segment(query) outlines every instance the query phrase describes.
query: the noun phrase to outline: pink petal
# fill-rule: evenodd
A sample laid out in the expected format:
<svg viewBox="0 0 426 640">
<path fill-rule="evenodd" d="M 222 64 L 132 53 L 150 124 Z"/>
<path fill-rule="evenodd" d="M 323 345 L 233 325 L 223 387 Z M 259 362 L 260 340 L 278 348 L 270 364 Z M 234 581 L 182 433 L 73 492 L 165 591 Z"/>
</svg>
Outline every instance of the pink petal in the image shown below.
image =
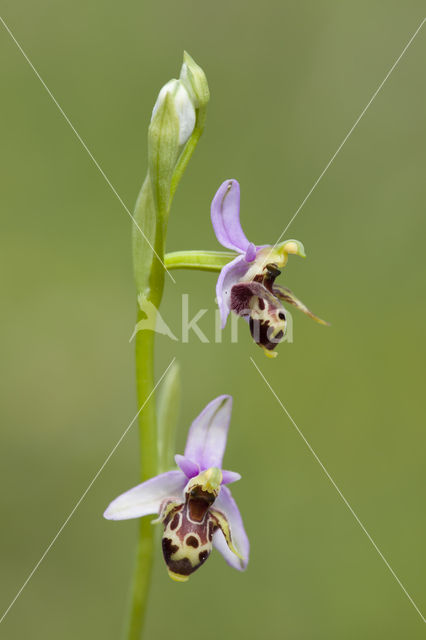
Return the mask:
<svg viewBox="0 0 426 640">
<path fill-rule="evenodd" d="M 193 422 L 190 428 L 188 436 L 184 456 L 199 464 L 202 470 L 212 467 L 221 467 L 226 444 L 232 407 L 232 397 L 227 395 L 223 395 L 210 402 L 200 414 Z"/>
<path fill-rule="evenodd" d="M 227 318 L 230 311 L 231 290 L 233 285 L 238 283 L 248 270 L 250 267 L 250 263 L 246 262 L 244 256 L 238 256 L 236 258 L 223 267 L 219 275 L 216 286 L 216 295 L 221 317 L 221 325 L 222 329 L 225 327 Z"/>
<path fill-rule="evenodd" d="M 222 470 L 223 479 L 222 480 L 222 484 L 229 484 L 237 481 L 241 479 L 241 475 L 239 473 L 227 470 Z"/>
<path fill-rule="evenodd" d="M 109 505 L 104 514 L 105 519 L 116 520 L 135 518 L 151 514 L 155 514 L 159 512 L 160 505 L 163 500 L 168 497 L 175 497 L 182 501 L 183 497 L 183 490 L 187 482 L 187 477 L 180 471 L 171 471 L 159 475 L 129 490 L 118 497 Z"/>
<path fill-rule="evenodd" d="M 199 474 L 200 470 L 199 465 L 188 458 L 184 456 L 177 454 L 175 457 L 176 464 L 178 465 L 181 470 L 186 476 L 189 479 Z"/>
<path fill-rule="evenodd" d="M 211 206 L 211 217 L 213 226 L 217 239 L 223 246 L 241 253 L 246 251 L 249 243 L 241 227 L 239 218 L 240 204 L 240 190 L 239 183 L 235 180 L 231 179 L 222 183 L 214 197 Z"/>
<path fill-rule="evenodd" d="M 217 531 L 214 535 L 213 540 L 213 544 L 223 556 L 229 565 L 241 571 L 246 569 L 248 562 L 250 545 L 238 507 L 228 487 L 222 486 L 220 493 L 213 506 L 221 511 L 226 517 L 230 526 L 232 541 L 237 550 L 241 555 L 243 559 L 238 558 L 229 548 L 221 531 Z"/>
</svg>

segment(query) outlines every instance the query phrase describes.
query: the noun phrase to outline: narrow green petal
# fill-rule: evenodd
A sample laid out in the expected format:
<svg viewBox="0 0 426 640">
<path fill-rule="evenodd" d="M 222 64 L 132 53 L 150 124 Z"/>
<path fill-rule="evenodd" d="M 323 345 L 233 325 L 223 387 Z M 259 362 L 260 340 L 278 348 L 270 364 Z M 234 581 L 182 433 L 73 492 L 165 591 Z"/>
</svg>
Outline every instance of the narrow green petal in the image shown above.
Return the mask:
<svg viewBox="0 0 426 640">
<path fill-rule="evenodd" d="M 163 224 L 167 223 L 167 218 L 171 197 L 171 183 L 176 164 L 179 147 L 179 121 L 171 94 L 167 94 L 165 98 L 154 115 L 150 124 L 148 132 L 148 150 L 149 172 L 151 179 L 155 204 Z"/>
</svg>

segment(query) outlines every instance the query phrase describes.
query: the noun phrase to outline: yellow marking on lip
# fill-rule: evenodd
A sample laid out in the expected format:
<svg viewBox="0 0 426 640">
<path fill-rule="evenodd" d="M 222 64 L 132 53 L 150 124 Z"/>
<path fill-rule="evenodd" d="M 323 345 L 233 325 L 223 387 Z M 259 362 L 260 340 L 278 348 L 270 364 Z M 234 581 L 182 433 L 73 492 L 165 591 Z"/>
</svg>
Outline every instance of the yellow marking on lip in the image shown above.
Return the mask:
<svg viewBox="0 0 426 640">
<path fill-rule="evenodd" d="M 189 580 L 189 576 L 178 574 L 168 569 L 168 572 L 169 576 L 173 581 L 178 582 L 186 582 Z"/>
<path fill-rule="evenodd" d="M 230 526 L 228 521 L 224 513 L 219 510 L 213 508 L 211 511 L 217 522 L 224 536 L 230 550 L 244 563 L 244 558 L 235 546 L 232 538 Z"/>
<path fill-rule="evenodd" d="M 268 350 L 267 348 L 262 345 L 260 345 L 264 352 L 267 357 L 272 359 L 277 357 L 278 353 L 279 352 Z"/>
</svg>

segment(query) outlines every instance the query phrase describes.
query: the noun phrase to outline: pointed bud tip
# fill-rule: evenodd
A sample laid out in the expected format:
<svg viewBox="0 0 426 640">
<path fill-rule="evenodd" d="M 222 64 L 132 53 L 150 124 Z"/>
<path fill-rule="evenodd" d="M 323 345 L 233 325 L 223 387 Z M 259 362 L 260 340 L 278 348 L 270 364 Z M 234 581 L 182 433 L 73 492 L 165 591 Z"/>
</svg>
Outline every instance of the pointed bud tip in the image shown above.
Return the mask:
<svg viewBox="0 0 426 640">
<path fill-rule="evenodd" d="M 183 63 L 180 75 L 180 79 L 184 84 L 194 104 L 197 109 L 205 108 L 210 98 L 210 94 L 206 76 L 203 70 L 186 51 L 184 51 L 183 58 Z"/>
<path fill-rule="evenodd" d="M 191 65 L 191 64 L 195 65 L 196 64 L 192 57 L 190 55 L 186 50 L 184 50 L 183 55 L 183 62 Z"/>
</svg>

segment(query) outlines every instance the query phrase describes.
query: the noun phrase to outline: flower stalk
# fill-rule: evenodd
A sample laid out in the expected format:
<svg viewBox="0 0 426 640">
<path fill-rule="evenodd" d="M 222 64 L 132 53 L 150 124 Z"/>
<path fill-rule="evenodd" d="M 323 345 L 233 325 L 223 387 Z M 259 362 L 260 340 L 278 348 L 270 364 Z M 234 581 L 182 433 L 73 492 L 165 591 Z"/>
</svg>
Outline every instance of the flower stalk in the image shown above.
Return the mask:
<svg viewBox="0 0 426 640">
<path fill-rule="evenodd" d="M 135 209 L 135 220 L 145 233 L 149 231 L 149 225 L 154 221 L 151 234 L 152 245 L 159 257 L 157 257 L 144 239 L 138 228 L 134 226 L 133 235 L 135 279 L 138 291 L 142 290 L 157 309 L 161 301 L 164 285 L 164 268 L 160 261 L 164 254 L 163 224 L 158 219 L 151 187 L 151 181 L 148 174 L 142 187 Z M 155 386 L 154 371 L 154 345 L 155 333 L 151 331 L 138 331 L 135 340 L 135 359 L 137 400 L 140 411 L 138 418 L 141 472 L 140 477 L 142 482 L 158 472 L 157 426 L 155 402 L 150 397 Z M 128 640 L 140 640 L 145 617 L 151 580 L 155 534 L 149 518 L 140 518 L 134 572 L 130 600 L 130 607 L 124 637 Z M 137 318 L 138 323 L 142 318 L 142 312 L 138 307 Z"/>
</svg>

